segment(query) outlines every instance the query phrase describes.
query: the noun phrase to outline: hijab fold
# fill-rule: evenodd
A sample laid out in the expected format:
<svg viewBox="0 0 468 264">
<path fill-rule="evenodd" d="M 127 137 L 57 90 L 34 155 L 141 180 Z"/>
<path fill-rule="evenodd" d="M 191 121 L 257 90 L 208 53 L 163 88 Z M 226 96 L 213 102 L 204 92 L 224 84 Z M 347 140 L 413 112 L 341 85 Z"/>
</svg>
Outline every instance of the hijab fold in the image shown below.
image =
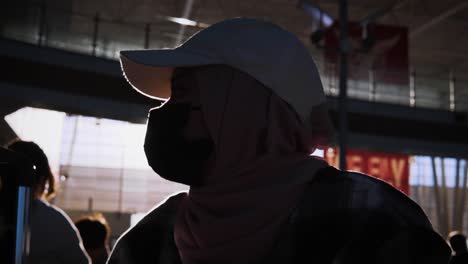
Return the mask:
<svg viewBox="0 0 468 264">
<path fill-rule="evenodd" d="M 314 149 L 314 135 L 302 122 L 298 115 L 288 104 L 266 87 L 247 74 L 226 66 L 209 66 L 197 67 L 193 84 L 200 92 L 200 100 L 203 117 L 210 136 L 214 143 L 214 159 L 200 187 L 191 187 L 188 194 L 182 201 L 179 207 L 174 232 L 176 244 L 184 264 L 237 263 L 260 263 L 272 249 L 283 224 L 297 203 L 307 184 L 313 177 L 315 172 L 327 164 L 322 161 L 309 156 Z M 294 87 L 283 87 L 288 90 Z"/>
</svg>

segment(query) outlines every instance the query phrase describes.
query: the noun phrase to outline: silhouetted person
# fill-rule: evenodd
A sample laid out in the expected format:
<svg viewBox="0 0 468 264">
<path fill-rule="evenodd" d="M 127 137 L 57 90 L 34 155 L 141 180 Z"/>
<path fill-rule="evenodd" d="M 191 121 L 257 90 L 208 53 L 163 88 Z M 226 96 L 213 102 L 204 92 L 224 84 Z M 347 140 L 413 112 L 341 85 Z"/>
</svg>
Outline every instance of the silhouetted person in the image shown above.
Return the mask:
<svg viewBox="0 0 468 264">
<path fill-rule="evenodd" d="M 32 188 L 34 198 L 31 207 L 31 224 L 30 228 L 31 234 L 29 263 L 39 264 L 46 263 L 51 264 L 60 263 L 67 264 L 74 263 L 78 264 L 89 263 L 89 259 L 82 244 L 80 236 L 73 223 L 65 213 L 59 208 L 48 203 L 48 200 L 54 197 L 56 189 L 56 182 L 49 165 L 47 157 L 41 148 L 36 144 L 32 142 L 20 141 L 16 141 L 6 146 L 12 150 L 25 156 L 36 168 L 35 182 Z"/>
<path fill-rule="evenodd" d="M 329 142 L 333 135 L 326 106 L 326 100 L 316 67 L 308 51 L 295 36 L 273 24 L 253 19 L 231 19 L 213 25 L 196 34 L 178 48 L 162 50 L 121 51 L 121 63 L 127 80 L 142 93 L 153 98 L 166 98 L 165 104 L 150 111 L 144 148 L 149 165 L 163 178 L 190 186 L 190 190 L 170 196 L 121 237 L 112 251 L 109 263 L 253 264 L 260 263 L 333 263 L 350 244 L 365 255 L 368 244 L 384 249 L 387 242 L 407 234 L 409 229 L 419 228 L 430 235 L 431 241 L 414 240 L 420 243 L 434 243 L 437 250 L 423 254 L 438 258 L 441 264 L 449 262 L 450 250 L 444 240 L 434 232 L 428 219 L 419 206 L 406 196 L 388 184 L 363 174 L 340 171 L 330 166 L 323 160 L 309 156 L 316 148 Z M 361 234 L 369 234 L 365 242 L 360 241 Z"/>
<path fill-rule="evenodd" d="M 466 240 L 466 236 L 461 233 L 461 232 L 456 231 L 449 233 L 449 242 L 452 248 L 454 253 L 450 262 L 450 264 L 464 264 L 468 263 L 468 250 Z"/>
<path fill-rule="evenodd" d="M 107 260 L 109 253 L 109 243 L 110 229 L 109 225 L 106 220 L 102 214 L 92 214 L 94 215 L 85 216 L 78 219 L 75 224 L 79 231 L 83 241 L 84 246 L 87 252 L 91 258 L 93 264 L 105 264 Z"/>
</svg>

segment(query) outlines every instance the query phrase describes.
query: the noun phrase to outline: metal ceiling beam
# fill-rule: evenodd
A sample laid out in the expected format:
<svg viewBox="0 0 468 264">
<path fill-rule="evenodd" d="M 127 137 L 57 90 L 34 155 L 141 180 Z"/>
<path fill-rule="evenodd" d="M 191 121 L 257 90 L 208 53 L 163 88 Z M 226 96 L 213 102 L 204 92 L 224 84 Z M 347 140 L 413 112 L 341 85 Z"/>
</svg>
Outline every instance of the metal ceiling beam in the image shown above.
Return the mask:
<svg viewBox="0 0 468 264">
<path fill-rule="evenodd" d="M 437 16 L 433 18 L 429 21 L 423 24 L 412 30 L 411 31 L 409 35 L 411 39 L 418 35 L 448 18 L 458 12 L 468 7 L 468 1 L 464 1 L 448 9 Z"/>
</svg>

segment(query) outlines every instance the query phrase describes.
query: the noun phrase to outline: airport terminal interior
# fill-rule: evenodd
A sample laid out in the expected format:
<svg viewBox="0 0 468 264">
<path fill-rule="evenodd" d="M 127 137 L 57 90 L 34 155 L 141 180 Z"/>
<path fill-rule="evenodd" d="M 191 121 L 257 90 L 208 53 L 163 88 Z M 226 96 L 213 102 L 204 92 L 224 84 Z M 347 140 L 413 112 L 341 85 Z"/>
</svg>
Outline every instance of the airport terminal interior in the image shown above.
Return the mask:
<svg viewBox="0 0 468 264">
<path fill-rule="evenodd" d="M 464 0 L 353 0 L 348 2 L 347 41 L 341 42 L 340 0 L 115 0 L 7 0 L 2 3 L 0 22 L 0 54 L 2 69 L 0 76 L 0 144 L 4 145 L 16 138 L 37 143 L 45 151 L 59 186 L 56 197 L 49 202 L 64 210 L 73 221 L 86 213 L 103 213 L 111 228 L 111 245 L 126 230 L 137 223 L 147 212 L 172 194 L 188 190 L 189 186 L 171 182 L 159 177 L 148 165 L 143 148 L 148 110 L 159 105 L 159 101 L 143 97 L 130 87 L 123 76 L 118 58 L 120 50 L 176 48 L 196 32 L 225 19 L 239 17 L 257 18 L 273 22 L 296 35 L 309 50 L 317 65 L 328 102 L 330 116 L 339 139 L 341 133 L 346 134 L 346 169 L 359 171 L 388 182 L 412 198 L 423 208 L 437 231 L 445 238 L 456 229 L 468 235 L 468 163 L 468 2 Z M 339 168 L 340 142 L 313 152 Z M 343 80 L 340 75 L 340 56 L 346 52 L 348 65 L 345 79 L 347 92 L 345 99 L 340 92 Z M 346 101 L 346 111 L 342 112 L 342 103 Z M 341 130 L 343 119 L 347 127 Z"/>
</svg>

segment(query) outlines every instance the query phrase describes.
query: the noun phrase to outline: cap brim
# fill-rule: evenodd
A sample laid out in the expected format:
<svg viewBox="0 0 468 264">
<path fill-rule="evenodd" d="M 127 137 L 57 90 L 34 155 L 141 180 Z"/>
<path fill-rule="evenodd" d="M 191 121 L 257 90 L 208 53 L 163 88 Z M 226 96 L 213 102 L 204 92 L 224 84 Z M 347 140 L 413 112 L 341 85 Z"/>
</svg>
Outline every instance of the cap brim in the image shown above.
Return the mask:
<svg viewBox="0 0 468 264">
<path fill-rule="evenodd" d="M 125 77 L 132 87 L 142 94 L 148 97 L 159 100 L 167 100 L 171 94 L 171 79 L 174 68 L 179 67 L 199 66 L 204 65 L 217 64 L 218 62 L 212 58 L 203 55 L 199 53 L 187 51 L 179 48 L 174 49 L 150 50 L 129 50 L 120 52 L 120 63 Z"/>
</svg>

